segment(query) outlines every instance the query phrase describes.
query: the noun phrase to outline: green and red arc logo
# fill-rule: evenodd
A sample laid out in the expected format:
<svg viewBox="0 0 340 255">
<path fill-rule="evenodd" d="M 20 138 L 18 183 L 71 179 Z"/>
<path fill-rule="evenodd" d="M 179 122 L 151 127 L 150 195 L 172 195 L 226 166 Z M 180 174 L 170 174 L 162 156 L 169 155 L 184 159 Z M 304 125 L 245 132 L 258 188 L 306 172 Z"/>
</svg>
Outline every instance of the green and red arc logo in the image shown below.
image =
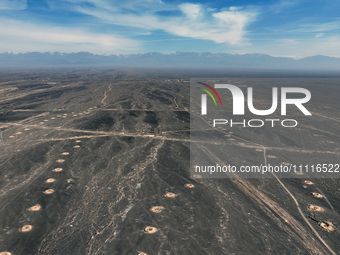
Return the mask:
<svg viewBox="0 0 340 255">
<path fill-rule="evenodd" d="M 222 102 L 220 97 L 216 90 L 211 86 L 202 82 L 197 82 L 200 84 L 210 89 L 217 97 L 222 107 Z M 216 107 L 217 105 L 217 103 L 212 93 L 208 90 L 204 88 L 198 87 L 197 88 L 207 93 L 213 100 L 215 104 Z"/>
</svg>

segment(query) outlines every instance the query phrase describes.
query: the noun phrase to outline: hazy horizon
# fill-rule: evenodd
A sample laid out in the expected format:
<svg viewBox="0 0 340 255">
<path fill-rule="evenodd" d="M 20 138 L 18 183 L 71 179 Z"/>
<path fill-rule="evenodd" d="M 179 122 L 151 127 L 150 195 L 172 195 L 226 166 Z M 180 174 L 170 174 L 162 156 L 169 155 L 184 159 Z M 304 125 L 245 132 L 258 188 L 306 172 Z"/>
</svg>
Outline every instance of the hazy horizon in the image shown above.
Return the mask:
<svg viewBox="0 0 340 255">
<path fill-rule="evenodd" d="M 258 55 L 269 56 L 275 58 L 285 58 L 297 60 L 314 57 L 326 57 L 331 58 L 340 59 L 340 57 L 320 54 L 317 54 L 300 57 L 288 56 L 275 55 L 258 52 L 233 53 L 225 52 L 193 51 L 177 51 L 164 53 L 159 51 L 153 51 L 134 53 L 119 53 L 115 52 L 109 53 L 96 53 L 88 51 L 75 51 L 71 52 L 55 51 L 4 51 L 0 53 L 1 54 L 14 54 L 12 55 L 23 54 L 35 53 L 46 54 L 62 54 L 60 55 L 69 54 L 79 54 L 84 53 L 99 56 L 122 56 L 145 55 L 155 54 L 168 55 L 175 55 L 185 53 L 185 54 L 189 53 L 194 54 L 217 54 L 215 55 L 222 54 L 235 56 L 254 55 Z"/>
<path fill-rule="evenodd" d="M 188 52 L 178 52 L 171 54 L 165 54 L 156 52 L 143 54 L 128 54 L 124 55 L 120 54 L 104 55 L 94 54 L 87 52 L 68 53 L 52 52 L 40 53 L 42 52 L 29 52 L 25 53 L 0 53 L 0 67 L 23 67 L 66 66 L 111 67 L 134 68 L 173 68 L 196 69 L 207 69 L 250 70 L 258 70 L 307 71 L 338 72 L 340 69 L 340 58 L 331 57 L 319 55 L 298 59 L 283 57 L 275 57 L 265 54 L 242 54 L 212 53 L 206 52 L 202 53 Z"/>
</svg>

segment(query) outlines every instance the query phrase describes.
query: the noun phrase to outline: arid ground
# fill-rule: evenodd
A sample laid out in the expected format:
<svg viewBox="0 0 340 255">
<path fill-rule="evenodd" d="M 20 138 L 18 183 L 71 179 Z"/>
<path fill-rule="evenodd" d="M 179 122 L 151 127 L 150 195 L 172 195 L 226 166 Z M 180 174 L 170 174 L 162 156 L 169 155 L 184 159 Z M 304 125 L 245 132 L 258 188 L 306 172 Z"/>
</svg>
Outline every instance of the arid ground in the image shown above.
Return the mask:
<svg viewBox="0 0 340 255">
<path fill-rule="evenodd" d="M 190 89 L 189 74 L 185 77 L 167 72 L 147 72 L 130 70 L 70 69 L 0 71 L 0 255 L 58 254 L 114 254 L 183 255 L 196 254 L 340 254 L 339 216 L 340 210 L 340 179 L 320 178 L 258 178 L 248 179 L 232 178 L 212 179 L 190 178 Z M 235 78 L 229 78 L 240 84 L 251 84 L 278 82 L 296 86 L 309 84 L 313 95 L 319 95 L 311 108 L 313 119 L 302 122 L 297 133 L 236 129 L 222 134 L 229 139 L 228 147 L 232 160 L 280 163 L 320 158 L 334 162 L 340 159 L 339 114 L 340 79 L 331 78 Z M 218 155 L 211 155 L 204 141 L 193 141 L 212 159 L 218 162 Z"/>
</svg>

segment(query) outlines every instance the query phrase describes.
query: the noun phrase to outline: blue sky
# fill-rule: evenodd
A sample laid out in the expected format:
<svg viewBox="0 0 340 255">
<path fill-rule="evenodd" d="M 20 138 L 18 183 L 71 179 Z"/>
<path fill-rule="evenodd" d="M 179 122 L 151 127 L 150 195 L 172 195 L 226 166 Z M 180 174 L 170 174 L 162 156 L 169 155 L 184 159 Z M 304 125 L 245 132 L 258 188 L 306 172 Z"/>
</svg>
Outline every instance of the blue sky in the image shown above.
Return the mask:
<svg viewBox="0 0 340 255">
<path fill-rule="evenodd" d="M 287 56 L 296 58 L 322 54 L 330 56 L 340 57 L 340 0 L 308 0 L 284 1 L 280 0 L 264 1 L 217 0 L 208 2 L 196 0 L 189 1 L 149 0 L 138 1 L 133 0 L 0 0 L 0 52 L 12 51 L 17 52 L 37 51 L 42 52 L 73 52 L 86 51 L 99 54 L 124 54 L 154 52 L 171 53 L 179 51 L 202 52 L 217 52 L 241 54 L 246 53 L 262 53 L 277 56 Z"/>
</svg>

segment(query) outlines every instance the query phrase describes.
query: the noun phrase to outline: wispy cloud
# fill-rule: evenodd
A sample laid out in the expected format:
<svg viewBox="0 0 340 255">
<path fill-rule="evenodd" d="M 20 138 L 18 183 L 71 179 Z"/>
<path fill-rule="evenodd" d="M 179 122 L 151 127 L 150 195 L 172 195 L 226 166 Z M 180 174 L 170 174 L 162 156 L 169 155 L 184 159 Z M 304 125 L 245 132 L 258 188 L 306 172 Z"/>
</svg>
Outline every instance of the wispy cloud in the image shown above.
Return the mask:
<svg viewBox="0 0 340 255">
<path fill-rule="evenodd" d="M 320 23 L 314 23 L 300 24 L 296 29 L 292 30 L 289 31 L 291 32 L 300 32 L 304 33 L 317 32 L 326 32 L 330 31 L 339 30 L 340 28 L 340 20 L 335 21 Z"/>
<path fill-rule="evenodd" d="M 233 7 L 223 10 L 218 11 L 207 8 L 200 4 L 185 3 L 178 5 L 163 4 L 162 2 L 153 0 L 147 1 L 129 1 L 120 5 L 110 4 L 111 2 L 103 0 L 99 1 L 90 0 L 89 1 L 71 0 L 73 8 L 79 12 L 96 17 L 108 23 L 116 25 L 142 29 L 149 31 L 161 30 L 173 35 L 184 37 L 209 40 L 220 43 L 238 44 L 244 42 L 246 31 L 246 27 L 256 16 L 256 12 Z M 138 3 L 143 2 L 143 6 L 152 4 L 154 7 L 143 12 L 137 9 L 135 5 L 131 6 L 131 2 Z M 174 14 L 163 15 L 161 11 L 172 11 Z M 91 7 L 85 5 L 91 1 Z"/>
<path fill-rule="evenodd" d="M 123 51 L 133 50 L 138 45 L 135 41 L 118 36 L 102 34 L 91 33 L 81 29 L 73 29 L 58 27 L 45 26 L 34 24 L 25 23 L 13 20 L 1 19 L 0 34 L 3 39 L 0 43 L 0 48 L 7 48 L 7 50 L 13 50 L 9 48 L 14 45 L 22 51 L 32 51 L 37 50 L 39 51 L 46 46 L 53 50 L 62 50 L 65 52 L 88 50 L 99 53 L 113 52 L 118 50 Z"/>
<path fill-rule="evenodd" d="M 22 10 L 26 9 L 27 5 L 27 1 L 25 0 L 1 0 L 0 3 L 0 10 Z"/>
<path fill-rule="evenodd" d="M 299 2 L 297 1 L 286 0 L 282 0 L 278 2 L 268 6 L 268 10 L 271 12 L 276 13 L 276 14 L 281 13 L 290 9 L 293 8 L 299 4 Z"/>
</svg>

